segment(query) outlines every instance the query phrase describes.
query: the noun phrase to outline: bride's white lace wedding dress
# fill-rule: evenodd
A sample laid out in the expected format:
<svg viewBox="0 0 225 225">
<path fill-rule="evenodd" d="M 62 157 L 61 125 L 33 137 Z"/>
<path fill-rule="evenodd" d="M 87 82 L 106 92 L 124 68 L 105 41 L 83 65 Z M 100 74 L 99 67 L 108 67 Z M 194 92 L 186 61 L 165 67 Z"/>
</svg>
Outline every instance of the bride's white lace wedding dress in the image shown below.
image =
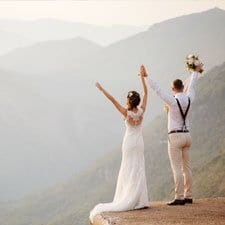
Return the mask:
<svg viewBox="0 0 225 225">
<path fill-rule="evenodd" d="M 127 118 L 125 118 L 126 132 L 123 140 L 122 151 L 122 160 L 118 178 L 116 190 L 113 202 L 109 203 L 103 203 L 96 205 L 90 213 L 90 221 L 93 222 L 94 216 L 103 212 L 116 211 L 124 211 L 148 207 L 149 203 L 148 199 L 145 169 L 144 149 L 144 145 L 141 126 L 143 118 L 143 110 L 139 107 L 137 112 L 127 111 Z"/>
</svg>

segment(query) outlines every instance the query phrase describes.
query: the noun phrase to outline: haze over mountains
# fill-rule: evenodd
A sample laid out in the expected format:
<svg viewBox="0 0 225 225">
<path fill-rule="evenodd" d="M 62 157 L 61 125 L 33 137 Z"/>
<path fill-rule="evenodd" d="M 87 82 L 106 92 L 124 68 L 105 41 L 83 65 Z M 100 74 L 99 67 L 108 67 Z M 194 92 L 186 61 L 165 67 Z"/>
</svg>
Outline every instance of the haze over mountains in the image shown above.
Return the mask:
<svg viewBox="0 0 225 225">
<path fill-rule="evenodd" d="M 0 65 L 1 71 L 0 75 L 1 105 L 0 111 L 1 119 L 1 125 L 0 129 L 2 140 L 1 158 L 0 167 L 2 184 L 0 188 L 0 199 L 18 198 L 28 192 L 60 182 L 75 173 L 76 174 L 88 166 L 95 160 L 115 147 L 122 141 L 123 128 L 120 124 L 124 123 L 118 119 L 118 114 L 94 87 L 94 81 L 99 80 L 124 104 L 127 90 L 134 89 L 141 90 L 137 75 L 139 65 L 145 63 L 149 69 L 152 77 L 157 80 L 163 87 L 168 88 L 171 80 L 177 77 L 186 77 L 183 60 L 186 55 L 194 52 L 198 53 L 205 64 L 206 70 L 225 61 L 225 12 L 217 8 L 205 12 L 184 16 L 153 25 L 148 30 L 106 47 L 102 47 L 83 38 L 71 38 L 67 40 L 42 41 L 31 46 L 16 49 L 0 57 Z M 151 92 L 148 116 L 146 122 L 151 120 L 162 111 L 162 104 Z"/>
<path fill-rule="evenodd" d="M 120 72 L 121 66 L 125 70 L 128 66 L 130 73 L 124 75 L 127 76 L 137 70 L 137 66 L 141 62 L 145 62 L 149 65 L 154 65 L 153 71 L 160 75 L 166 69 L 168 72 L 178 70 L 179 67 L 179 73 L 183 73 L 183 57 L 190 52 L 196 52 L 202 55 L 208 68 L 213 66 L 218 59 L 218 58 L 223 56 L 222 50 L 217 53 L 218 57 L 217 59 L 213 56 L 214 52 L 220 47 L 224 45 L 224 38 L 223 25 L 225 19 L 224 10 L 215 8 L 202 13 L 197 13 L 172 19 L 152 26 L 146 31 L 129 38 L 115 43 L 107 47 L 99 54 L 94 57 L 87 58 L 87 65 L 94 66 L 90 68 L 83 64 L 83 69 L 88 69 L 85 73 L 90 70 L 96 71 L 102 73 L 97 66 L 96 63 L 105 63 L 100 66 L 108 75 L 115 75 L 115 71 L 108 68 L 112 63 L 116 63 L 116 72 Z M 1 66 L 22 72 L 31 73 L 30 63 L 41 58 L 48 50 L 48 44 L 51 45 L 49 42 L 41 44 L 40 49 L 35 50 L 36 45 L 26 48 L 19 49 L 11 52 L 5 56 L 1 57 Z M 36 71 L 42 68 L 42 63 L 36 62 Z M 67 59 L 72 59 L 71 52 L 67 51 Z M 19 57 L 19 53 L 23 55 L 23 59 L 16 64 Z M 81 71 L 70 71 L 70 67 L 64 71 L 73 73 Z M 60 61 L 55 61 L 56 67 L 60 64 Z M 176 52 L 175 58 L 170 57 Z M 80 48 L 77 52 L 83 53 Z M 74 42 L 70 42 L 71 46 L 76 40 L 74 38 Z M 67 40 L 66 40 L 64 45 L 68 45 Z M 58 43 L 63 46 L 63 41 Z M 208 27 L 212 29 L 210 33 Z M 51 60 L 51 55 L 49 55 L 49 60 Z M 204 59 L 205 54 L 208 58 Z M 174 60 L 174 64 L 170 62 Z M 221 59 L 218 63 L 222 63 Z M 72 63 L 76 64 L 76 60 Z M 175 60 L 178 57 L 179 61 Z M 54 56 L 55 52 L 51 54 Z"/>
<path fill-rule="evenodd" d="M 12 32 L 5 31 L 0 29 L 0 54 L 3 54 L 10 51 L 10 50 L 15 49 L 15 48 L 24 46 L 29 45 L 34 43 L 33 41 L 29 39 L 18 34 L 16 34 Z"/>
<path fill-rule="evenodd" d="M 29 47 L 17 49 L 1 57 L 2 59 L 1 67 L 6 69 L 25 74 L 37 74 L 47 76 L 52 75 L 56 76 L 58 74 L 62 75 L 67 73 L 68 69 L 75 71 L 79 68 L 86 64 L 87 58 L 95 57 L 101 51 L 102 47 L 92 42 L 82 38 L 77 38 L 62 40 L 56 40 L 52 41 L 40 42 Z"/>
<path fill-rule="evenodd" d="M 146 29 L 146 27 L 128 26 L 122 25 L 102 26 L 80 23 L 71 22 L 67 21 L 63 21 L 55 19 L 46 18 L 32 21 L 14 20 L 0 19 L 0 54 L 3 54 L 18 47 L 28 46 L 35 43 L 44 41 L 55 40 L 59 40 L 72 39 L 78 37 L 82 37 L 91 41 L 95 42 L 100 45 L 104 46 L 128 37 L 142 31 Z"/>
</svg>

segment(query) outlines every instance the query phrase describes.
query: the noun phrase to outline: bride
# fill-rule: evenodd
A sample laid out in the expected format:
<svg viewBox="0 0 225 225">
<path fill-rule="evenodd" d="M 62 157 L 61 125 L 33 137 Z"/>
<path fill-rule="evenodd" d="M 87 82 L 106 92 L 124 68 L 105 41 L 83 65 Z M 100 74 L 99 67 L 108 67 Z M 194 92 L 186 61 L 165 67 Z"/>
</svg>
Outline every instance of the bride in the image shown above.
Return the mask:
<svg viewBox="0 0 225 225">
<path fill-rule="evenodd" d="M 142 132 L 142 127 L 143 115 L 145 111 L 147 102 L 147 87 L 145 79 L 147 75 L 144 65 L 140 66 L 140 77 L 144 92 L 143 97 L 141 104 L 140 103 L 141 99 L 139 94 L 135 91 L 129 91 L 127 97 L 127 106 L 126 108 L 121 105 L 98 83 L 96 83 L 96 87 L 109 99 L 124 118 L 126 127 L 125 135 L 123 140 L 122 151 L 122 160 L 118 178 L 116 190 L 113 202 L 109 203 L 100 204 L 96 205 L 90 213 L 90 221 L 93 223 L 94 216 L 103 212 L 116 211 L 124 211 L 137 209 L 144 208 L 148 207 L 149 203 L 148 199 L 146 179 L 145 170 L 144 147 Z"/>
</svg>

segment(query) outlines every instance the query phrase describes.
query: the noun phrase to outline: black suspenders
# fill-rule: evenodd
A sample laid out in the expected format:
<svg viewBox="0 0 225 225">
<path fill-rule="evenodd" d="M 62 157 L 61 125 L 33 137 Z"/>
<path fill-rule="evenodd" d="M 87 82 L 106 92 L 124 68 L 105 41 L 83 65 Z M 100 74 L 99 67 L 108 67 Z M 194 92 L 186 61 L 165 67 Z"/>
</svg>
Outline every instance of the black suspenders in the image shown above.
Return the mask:
<svg viewBox="0 0 225 225">
<path fill-rule="evenodd" d="M 188 113 L 190 106 L 190 99 L 188 96 L 188 105 L 186 110 L 184 113 L 183 111 L 179 101 L 177 98 L 175 98 L 177 102 L 181 115 L 183 119 L 183 130 L 187 130 L 186 123 L 186 117 Z"/>
</svg>

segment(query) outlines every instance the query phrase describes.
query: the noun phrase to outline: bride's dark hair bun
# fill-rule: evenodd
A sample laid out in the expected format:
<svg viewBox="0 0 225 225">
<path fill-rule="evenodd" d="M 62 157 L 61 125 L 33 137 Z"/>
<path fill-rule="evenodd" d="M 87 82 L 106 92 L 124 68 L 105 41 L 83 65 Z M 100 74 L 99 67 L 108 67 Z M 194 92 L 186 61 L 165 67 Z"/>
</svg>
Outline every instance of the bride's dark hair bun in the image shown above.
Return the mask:
<svg viewBox="0 0 225 225">
<path fill-rule="evenodd" d="M 140 95 L 138 92 L 134 91 L 129 91 L 127 96 L 129 104 L 128 109 L 129 110 L 131 110 L 135 108 L 139 105 L 141 100 Z"/>
</svg>

